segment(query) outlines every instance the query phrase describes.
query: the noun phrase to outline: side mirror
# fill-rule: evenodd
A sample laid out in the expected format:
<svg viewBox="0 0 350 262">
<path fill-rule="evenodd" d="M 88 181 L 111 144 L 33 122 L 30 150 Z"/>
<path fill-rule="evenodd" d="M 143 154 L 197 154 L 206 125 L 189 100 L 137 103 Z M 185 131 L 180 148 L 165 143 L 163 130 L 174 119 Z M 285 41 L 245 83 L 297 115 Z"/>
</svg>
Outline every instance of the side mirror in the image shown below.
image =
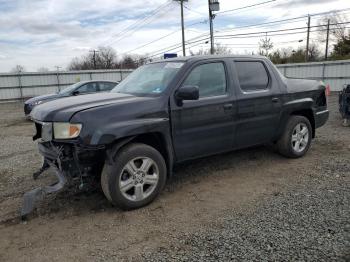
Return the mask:
<svg viewBox="0 0 350 262">
<path fill-rule="evenodd" d="M 199 90 L 198 86 L 182 86 L 177 90 L 175 94 L 175 99 L 176 97 L 179 106 L 180 106 L 184 103 L 181 102 L 184 100 L 198 100 L 199 98 Z"/>
<path fill-rule="evenodd" d="M 72 95 L 75 96 L 80 94 L 81 93 L 77 90 L 76 90 L 72 92 Z"/>
</svg>

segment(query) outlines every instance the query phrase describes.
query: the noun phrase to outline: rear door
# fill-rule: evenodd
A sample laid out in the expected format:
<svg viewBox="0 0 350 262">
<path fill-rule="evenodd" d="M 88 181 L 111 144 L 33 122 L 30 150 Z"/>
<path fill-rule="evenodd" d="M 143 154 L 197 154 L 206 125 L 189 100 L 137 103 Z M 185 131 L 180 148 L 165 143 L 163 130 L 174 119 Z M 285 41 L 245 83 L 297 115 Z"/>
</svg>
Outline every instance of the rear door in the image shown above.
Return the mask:
<svg viewBox="0 0 350 262">
<path fill-rule="evenodd" d="M 271 141 L 274 137 L 278 128 L 281 109 L 281 93 L 277 82 L 273 74 L 269 73 L 269 66 L 263 59 L 251 60 L 253 59 L 234 60 L 235 78 L 237 82 L 235 92 L 236 92 L 238 112 L 237 113 L 237 121 L 235 143 L 235 147 L 238 148 L 261 144 Z"/>
<path fill-rule="evenodd" d="M 199 100 L 191 101 L 184 101 L 182 106 L 178 106 L 172 99 L 171 110 L 171 115 L 174 147 L 176 155 L 178 161 L 194 158 L 228 150 L 232 148 L 234 135 L 234 130 L 233 119 L 236 108 L 234 102 L 228 70 L 227 64 L 221 60 L 199 62 L 192 66 L 183 80 L 178 87 L 183 86 L 198 86 L 200 95 Z"/>
</svg>

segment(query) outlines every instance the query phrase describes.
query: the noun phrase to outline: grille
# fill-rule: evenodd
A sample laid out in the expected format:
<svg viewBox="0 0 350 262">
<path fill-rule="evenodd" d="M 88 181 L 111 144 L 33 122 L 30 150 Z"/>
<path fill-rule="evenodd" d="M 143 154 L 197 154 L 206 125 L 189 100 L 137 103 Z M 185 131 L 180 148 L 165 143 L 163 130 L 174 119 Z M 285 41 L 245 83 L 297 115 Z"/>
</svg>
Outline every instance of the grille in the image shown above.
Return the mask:
<svg viewBox="0 0 350 262">
<path fill-rule="evenodd" d="M 28 104 L 24 104 L 24 111 L 25 115 L 29 115 L 32 109 L 30 105 Z"/>
</svg>

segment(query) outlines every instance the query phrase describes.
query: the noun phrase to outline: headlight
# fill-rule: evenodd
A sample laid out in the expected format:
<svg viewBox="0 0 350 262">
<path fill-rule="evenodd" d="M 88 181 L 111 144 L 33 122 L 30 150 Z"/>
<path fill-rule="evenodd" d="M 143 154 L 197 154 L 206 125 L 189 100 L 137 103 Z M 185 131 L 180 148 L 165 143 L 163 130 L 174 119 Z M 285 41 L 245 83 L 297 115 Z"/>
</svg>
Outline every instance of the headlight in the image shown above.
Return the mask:
<svg viewBox="0 0 350 262">
<path fill-rule="evenodd" d="M 82 128 L 82 124 L 76 124 L 60 122 L 55 122 L 53 123 L 54 137 L 56 139 L 69 139 L 78 137 Z"/>
<path fill-rule="evenodd" d="M 36 101 L 32 103 L 33 106 L 41 104 L 43 101 L 39 100 L 40 101 Z"/>
</svg>

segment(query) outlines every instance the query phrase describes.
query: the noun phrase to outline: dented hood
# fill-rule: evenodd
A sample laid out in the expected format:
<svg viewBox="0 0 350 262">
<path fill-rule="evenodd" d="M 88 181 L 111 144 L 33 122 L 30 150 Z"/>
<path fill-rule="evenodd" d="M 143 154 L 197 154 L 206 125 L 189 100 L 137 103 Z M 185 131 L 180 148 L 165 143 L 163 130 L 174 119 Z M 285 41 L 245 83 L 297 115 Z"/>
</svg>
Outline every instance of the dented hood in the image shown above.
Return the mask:
<svg viewBox="0 0 350 262">
<path fill-rule="evenodd" d="M 114 93 L 100 93 L 98 94 L 83 95 L 77 96 L 69 97 L 61 99 L 48 102 L 35 107 L 30 115 L 33 120 L 45 122 L 68 122 L 73 116 L 75 114 L 82 111 L 93 108 L 100 107 L 112 104 L 120 104 L 131 103 L 129 104 L 137 103 L 141 101 L 151 99 L 148 97 L 139 97 L 128 94 Z"/>
</svg>

